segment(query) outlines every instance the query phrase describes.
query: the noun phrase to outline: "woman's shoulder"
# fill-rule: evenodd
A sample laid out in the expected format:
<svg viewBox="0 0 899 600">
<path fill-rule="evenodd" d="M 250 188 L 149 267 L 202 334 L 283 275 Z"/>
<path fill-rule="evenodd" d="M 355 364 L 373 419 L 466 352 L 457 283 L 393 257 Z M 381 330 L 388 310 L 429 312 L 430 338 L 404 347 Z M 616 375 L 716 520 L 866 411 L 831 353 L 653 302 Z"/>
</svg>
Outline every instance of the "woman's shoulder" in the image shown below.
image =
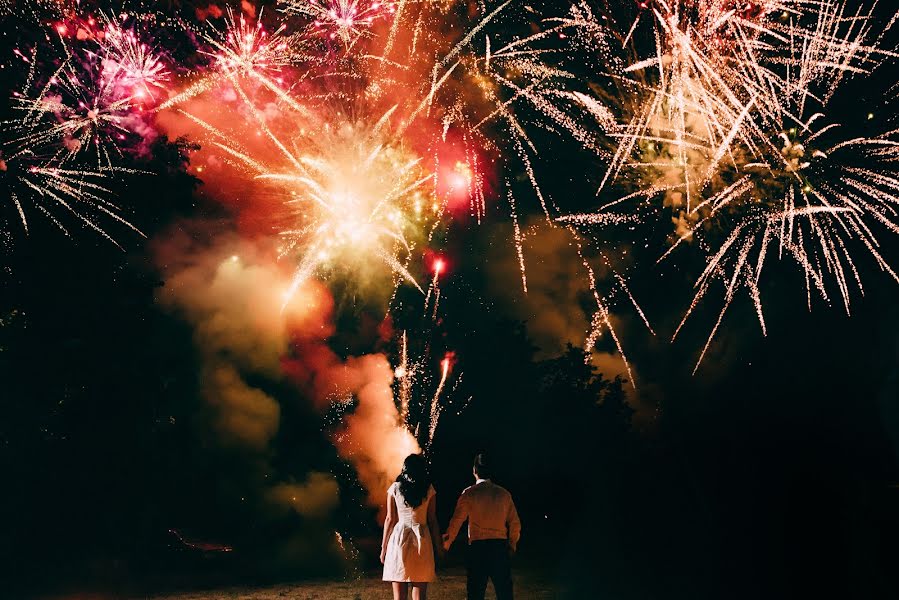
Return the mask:
<svg viewBox="0 0 899 600">
<path fill-rule="evenodd" d="M 429 498 L 435 495 L 436 495 L 436 490 L 432 484 L 430 484 L 427 493 L 427 497 Z"/>
<path fill-rule="evenodd" d="M 389 486 L 387 491 L 389 495 L 393 495 L 397 493 L 399 489 L 399 482 L 394 481 L 390 486 Z"/>
</svg>

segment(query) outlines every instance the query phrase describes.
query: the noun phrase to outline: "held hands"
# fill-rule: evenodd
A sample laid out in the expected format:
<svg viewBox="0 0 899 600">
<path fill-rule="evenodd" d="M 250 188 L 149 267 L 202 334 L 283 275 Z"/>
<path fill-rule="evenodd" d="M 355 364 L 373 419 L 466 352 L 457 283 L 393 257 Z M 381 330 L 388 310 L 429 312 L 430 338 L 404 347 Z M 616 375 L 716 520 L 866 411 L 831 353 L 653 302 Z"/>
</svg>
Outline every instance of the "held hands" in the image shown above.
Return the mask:
<svg viewBox="0 0 899 600">
<path fill-rule="evenodd" d="M 450 549 L 451 543 L 450 539 L 449 534 L 443 534 L 442 539 L 443 543 L 442 544 L 442 548 L 444 551 L 448 551 Z"/>
</svg>

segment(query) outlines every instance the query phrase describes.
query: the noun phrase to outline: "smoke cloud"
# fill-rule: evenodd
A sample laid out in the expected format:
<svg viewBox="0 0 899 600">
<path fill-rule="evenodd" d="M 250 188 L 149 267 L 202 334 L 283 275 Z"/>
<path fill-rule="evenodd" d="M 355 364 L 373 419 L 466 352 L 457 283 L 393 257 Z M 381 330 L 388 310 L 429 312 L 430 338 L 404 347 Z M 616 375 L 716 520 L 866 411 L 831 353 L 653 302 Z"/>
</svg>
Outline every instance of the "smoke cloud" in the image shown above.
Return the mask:
<svg viewBox="0 0 899 600">
<path fill-rule="evenodd" d="M 416 440 L 408 430 L 400 425 L 400 420 L 390 385 L 393 379 L 393 370 L 384 355 L 370 355 L 351 359 L 345 363 L 324 373 L 324 384 L 326 389 L 332 386 L 354 395 L 359 401 L 355 411 L 346 417 L 344 425 L 334 437 L 340 455 L 350 461 L 358 472 L 361 481 L 369 493 L 370 503 L 377 506 L 383 505 L 387 489 L 396 476 L 405 457 L 409 454 L 419 450 Z"/>
<path fill-rule="evenodd" d="M 157 245 L 157 261 L 166 279 L 158 298 L 162 305 L 191 323 L 203 366 L 200 376 L 201 394 L 209 413 L 208 425 L 221 445 L 264 456 L 270 454 L 272 441 L 280 433 L 282 401 L 272 395 L 273 384 L 298 387 L 313 409 L 322 414 L 335 402 L 353 398 L 353 406 L 331 437 L 339 455 L 354 466 L 373 506 L 382 507 L 390 482 L 395 478 L 406 455 L 418 449 L 415 439 L 401 424 L 391 388 L 394 373 L 385 355 L 375 354 L 341 359 L 326 343 L 334 331 L 332 298 L 324 286 L 309 280 L 288 298 L 291 280 L 289 265 L 281 265 L 263 241 L 250 242 L 234 234 L 221 234 L 222 223 L 191 224 L 183 226 Z M 312 472 L 302 482 L 278 481 L 264 494 L 271 505 L 309 517 L 325 517 L 337 506 L 338 486 L 332 475 Z"/>
</svg>

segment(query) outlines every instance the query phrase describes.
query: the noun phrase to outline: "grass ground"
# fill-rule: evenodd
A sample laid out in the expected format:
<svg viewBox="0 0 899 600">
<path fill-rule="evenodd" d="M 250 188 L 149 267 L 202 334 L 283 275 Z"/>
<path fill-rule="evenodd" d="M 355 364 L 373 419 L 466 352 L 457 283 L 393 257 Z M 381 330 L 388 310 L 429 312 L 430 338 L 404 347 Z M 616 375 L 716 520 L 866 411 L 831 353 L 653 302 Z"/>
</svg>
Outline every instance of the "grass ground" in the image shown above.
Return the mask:
<svg viewBox="0 0 899 600">
<path fill-rule="evenodd" d="M 282 584 L 258 588 L 234 588 L 211 591 L 179 593 L 160 596 L 143 597 L 149 600 L 388 600 L 392 599 L 390 587 L 379 579 L 376 574 L 371 574 L 359 580 L 342 582 L 308 582 L 293 584 Z M 459 600 L 465 598 L 465 575 L 463 569 L 439 573 L 438 580 L 429 587 L 427 600 Z M 517 600 L 550 600 L 558 597 L 558 593 L 549 582 L 535 579 L 524 575 L 516 574 L 515 581 L 515 596 Z M 492 587 L 488 585 L 487 599 L 495 598 Z"/>
</svg>

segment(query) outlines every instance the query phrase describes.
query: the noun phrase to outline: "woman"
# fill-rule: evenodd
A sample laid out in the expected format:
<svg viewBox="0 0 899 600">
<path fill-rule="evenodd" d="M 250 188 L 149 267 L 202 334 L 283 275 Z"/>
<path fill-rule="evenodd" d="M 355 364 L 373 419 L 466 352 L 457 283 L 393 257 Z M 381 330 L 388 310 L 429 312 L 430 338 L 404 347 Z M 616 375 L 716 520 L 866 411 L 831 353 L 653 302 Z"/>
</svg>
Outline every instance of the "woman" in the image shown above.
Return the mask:
<svg viewBox="0 0 899 600">
<path fill-rule="evenodd" d="M 413 600 L 426 600 L 428 582 L 435 581 L 435 551 L 439 551 L 436 545 L 441 539 L 436 513 L 435 491 L 430 482 L 425 459 L 420 454 L 411 454 L 405 460 L 401 473 L 388 490 L 387 511 L 382 542 L 381 561 L 384 566 L 383 580 L 392 582 L 394 600 L 406 600 L 411 586 Z"/>
</svg>

